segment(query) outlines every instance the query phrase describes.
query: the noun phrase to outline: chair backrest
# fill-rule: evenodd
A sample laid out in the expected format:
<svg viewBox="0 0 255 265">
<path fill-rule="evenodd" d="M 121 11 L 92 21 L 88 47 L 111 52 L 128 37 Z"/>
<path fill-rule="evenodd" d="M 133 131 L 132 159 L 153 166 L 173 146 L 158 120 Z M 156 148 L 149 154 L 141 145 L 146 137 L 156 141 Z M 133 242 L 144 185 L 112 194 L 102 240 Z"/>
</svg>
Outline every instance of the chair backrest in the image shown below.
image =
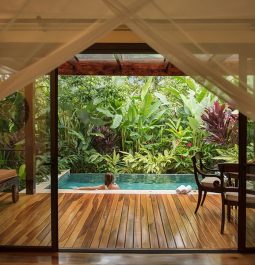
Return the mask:
<svg viewBox="0 0 255 265">
<path fill-rule="evenodd" d="M 235 163 L 219 163 L 218 166 L 220 173 L 222 173 L 222 174 L 231 172 L 234 173 L 238 173 L 239 171 L 239 164 Z"/>
<path fill-rule="evenodd" d="M 201 186 L 200 185 L 198 174 L 197 161 L 195 154 L 192 158 L 193 167 L 195 179 L 197 186 Z"/>
<path fill-rule="evenodd" d="M 227 173 L 236 173 L 236 178 L 239 179 L 238 172 L 239 174 L 239 164 L 237 163 L 219 163 L 218 166 L 221 176 L 222 176 Z M 253 174 L 255 175 L 255 164 L 251 163 L 247 163 L 249 164 L 246 164 L 246 171 L 248 180 L 250 180 L 248 177 L 250 176 L 247 174 Z M 247 189 L 246 192 L 247 194 L 251 194 L 255 195 L 255 190 Z M 253 179 L 252 177 L 252 181 L 255 181 L 255 176 L 254 177 Z M 229 191 L 231 191 L 230 189 Z"/>
<path fill-rule="evenodd" d="M 199 178 L 199 175 L 201 175 L 203 179 L 205 174 L 204 174 L 201 169 L 201 165 L 200 164 L 200 169 L 199 169 L 197 164 L 199 163 L 197 162 L 201 163 L 200 160 L 201 158 L 200 154 L 196 153 L 192 158 L 193 167 L 195 179 L 197 186 L 200 187 L 201 185 Z"/>
<path fill-rule="evenodd" d="M 234 173 L 238 173 L 239 171 L 239 164 L 237 163 L 219 163 L 218 166 L 220 172 L 225 173 L 230 173 L 228 172 Z M 247 163 L 249 164 L 246 164 L 246 173 L 255 174 L 255 164 L 251 163 Z"/>
<path fill-rule="evenodd" d="M 204 167 L 203 164 L 202 160 L 203 156 L 203 153 L 201 152 L 196 152 L 195 157 L 197 162 L 198 160 L 199 162 L 200 170 L 202 171 Z"/>
<path fill-rule="evenodd" d="M 248 163 L 247 166 L 247 173 L 254 174 L 255 174 L 255 164 L 253 163 Z"/>
</svg>

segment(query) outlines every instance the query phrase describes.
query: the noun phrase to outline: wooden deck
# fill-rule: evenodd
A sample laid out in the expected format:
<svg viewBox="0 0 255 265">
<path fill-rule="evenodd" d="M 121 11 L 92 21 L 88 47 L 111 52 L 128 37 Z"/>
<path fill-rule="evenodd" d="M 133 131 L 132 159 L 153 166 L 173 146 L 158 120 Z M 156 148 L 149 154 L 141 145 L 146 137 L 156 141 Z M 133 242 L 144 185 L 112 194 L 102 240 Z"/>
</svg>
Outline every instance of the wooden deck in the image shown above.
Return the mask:
<svg viewBox="0 0 255 265">
<path fill-rule="evenodd" d="M 218 249 L 235 248 L 237 244 L 237 226 L 235 220 L 226 224 L 225 235 L 219 233 L 220 227 L 221 205 L 218 195 L 208 195 L 204 206 L 200 208 L 198 214 L 194 214 L 197 199 L 197 195 L 156 195 L 144 194 L 140 195 L 118 194 L 89 194 L 68 193 L 59 195 L 59 240 L 61 248 L 98 248 L 157 249 L 184 249 Z M 19 202 L 15 204 L 11 203 L 10 194 L 0 194 L 0 245 L 50 245 L 50 194 L 21 195 Z M 254 210 L 248 210 L 248 227 L 247 240 L 249 246 L 255 246 L 255 229 Z"/>
</svg>

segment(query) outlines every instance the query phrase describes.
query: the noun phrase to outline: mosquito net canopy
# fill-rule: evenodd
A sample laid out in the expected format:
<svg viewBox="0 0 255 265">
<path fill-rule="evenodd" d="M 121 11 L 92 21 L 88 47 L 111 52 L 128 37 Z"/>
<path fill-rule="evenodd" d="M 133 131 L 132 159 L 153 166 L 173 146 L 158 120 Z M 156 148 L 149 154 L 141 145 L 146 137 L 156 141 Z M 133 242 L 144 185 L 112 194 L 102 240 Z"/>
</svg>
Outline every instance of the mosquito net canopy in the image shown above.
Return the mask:
<svg viewBox="0 0 255 265">
<path fill-rule="evenodd" d="M 255 0 L 234 1 L 230 0 L 149 0 L 132 1 L 126 0 L 46 0 L 42 1 L 30 0 L 1 0 L 0 17 L 0 74 L 10 77 L 0 84 L 0 100 L 27 85 L 40 76 L 47 73 L 88 47 L 119 26 L 125 24 L 142 39 L 185 73 L 191 76 L 221 98 L 254 120 L 255 116 L 254 106 L 255 100 L 254 92 L 255 86 L 254 72 L 255 74 Z"/>
</svg>

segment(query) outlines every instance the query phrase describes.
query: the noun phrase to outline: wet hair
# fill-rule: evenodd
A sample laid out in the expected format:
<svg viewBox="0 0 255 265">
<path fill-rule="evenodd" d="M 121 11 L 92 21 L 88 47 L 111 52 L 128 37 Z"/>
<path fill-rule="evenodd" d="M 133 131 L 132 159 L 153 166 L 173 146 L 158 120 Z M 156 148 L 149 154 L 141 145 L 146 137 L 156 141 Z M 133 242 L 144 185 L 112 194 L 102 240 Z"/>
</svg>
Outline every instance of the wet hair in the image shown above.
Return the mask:
<svg viewBox="0 0 255 265">
<path fill-rule="evenodd" d="M 114 182 L 114 177 L 112 173 L 106 173 L 105 176 L 105 181 L 104 179 L 105 184 L 107 187 Z"/>
</svg>

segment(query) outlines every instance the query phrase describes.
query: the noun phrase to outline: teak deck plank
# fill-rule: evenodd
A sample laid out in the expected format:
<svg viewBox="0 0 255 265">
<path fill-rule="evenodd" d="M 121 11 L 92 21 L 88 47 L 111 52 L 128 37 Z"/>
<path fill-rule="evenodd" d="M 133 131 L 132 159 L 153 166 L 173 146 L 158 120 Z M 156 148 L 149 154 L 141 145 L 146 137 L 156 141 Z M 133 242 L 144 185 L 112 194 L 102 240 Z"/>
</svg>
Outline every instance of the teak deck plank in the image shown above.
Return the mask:
<svg viewBox="0 0 255 265">
<path fill-rule="evenodd" d="M 94 200 L 96 196 L 94 195 L 92 195 L 90 199 L 84 201 L 84 203 L 82 206 L 81 211 L 81 215 L 79 219 L 76 223 L 74 228 L 70 236 L 66 242 L 64 243 L 66 244 L 61 246 L 65 247 L 73 247 L 74 245 L 74 244 L 78 238 L 90 213 L 93 209 L 94 205 Z M 86 233 L 86 230 L 85 231 Z"/>
<path fill-rule="evenodd" d="M 125 247 L 126 248 L 133 248 L 134 246 L 134 228 L 135 210 L 135 196 L 133 193 L 129 198 L 129 206 L 127 222 L 126 234 Z"/>
<path fill-rule="evenodd" d="M 149 229 L 150 247 L 153 248 L 159 248 L 158 235 L 157 236 L 156 224 L 154 216 L 152 204 L 151 199 L 151 195 L 146 195 L 147 207 L 148 225 Z"/>
<path fill-rule="evenodd" d="M 219 206 L 220 204 L 214 199 L 215 195 L 211 195 L 205 203 L 203 207 L 201 207 L 202 209 L 206 211 L 206 215 L 210 218 L 215 228 L 213 229 L 218 230 L 219 230 L 221 223 L 221 210 Z M 223 242 L 220 244 L 224 244 L 226 248 L 231 247 L 231 248 L 235 248 L 236 247 L 237 237 L 237 231 L 234 226 L 231 226 L 225 225 L 224 236 L 219 233 L 215 234 L 215 237 L 219 243 L 221 241 Z M 212 196 L 212 200 L 211 202 L 211 198 Z M 226 219 L 226 223 L 227 225 L 227 221 Z"/>
<path fill-rule="evenodd" d="M 115 213 L 114 220 L 112 225 L 112 229 L 110 233 L 108 244 L 107 248 L 115 248 L 116 246 L 116 242 L 117 240 L 120 223 L 122 210 L 124 199 L 124 195 L 122 194 L 120 194 L 117 206 L 117 209 Z"/>
<path fill-rule="evenodd" d="M 105 203 L 105 206 L 103 210 L 102 208 L 102 213 L 100 217 L 98 214 L 97 219 L 98 217 L 99 221 L 98 225 L 97 225 L 96 221 L 98 221 L 95 217 L 92 224 L 95 226 L 95 232 L 93 238 L 92 235 L 93 232 L 90 233 L 92 234 L 87 233 L 88 237 L 91 235 L 92 240 L 90 245 L 88 241 L 87 244 L 84 244 L 84 247 L 97 248 L 99 246 L 101 239 L 109 213 L 109 209 L 110 209 L 112 204 L 114 195 L 110 195 L 112 194 L 108 195 L 107 200 Z M 93 231 L 92 226 L 90 230 L 91 231 Z"/>
<path fill-rule="evenodd" d="M 167 214 L 164 206 L 163 201 L 162 201 L 160 196 L 155 196 L 155 201 L 157 202 L 153 202 L 158 204 L 158 207 L 162 221 L 163 228 L 164 230 L 165 236 L 167 243 L 167 247 L 170 248 L 176 248 L 176 246 L 172 230 L 168 220 Z"/>
<path fill-rule="evenodd" d="M 196 214 L 194 213 L 196 206 L 193 204 L 189 202 L 189 196 L 182 196 L 179 198 L 183 205 L 185 210 L 186 210 L 193 227 L 196 227 L 202 242 L 203 246 L 203 248 L 209 248 L 216 249 L 218 246 L 213 234 L 210 233 L 214 231 L 215 230 L 211 229 L 210 224 L 206 218 L 206 222 L 203 221 L 203 218 L 200 217 L 200 214 Z"/>
<path fill-rule="evenodd" d="M 63 232 L 59 231 L 60 234 L 59 239 L 59 244 L 64 247 L 68 241 L 70 243 L 69 239 L 70 237 L 70 241 L 72 236 L 78 233 L 78 232 L 79 231 L 75 230 L 77 225 L 82 217 L 86 207 L 90 200 L 91 201 L 92 201 L 94 197 L 94 195 L 90 196 L 81 196 L 82 202 L 82 204 L 81 205 L 76 208 L 78 208 L 73 220 L 72 220 L 67 229 Z M 59 222 L 59 230 L 63 230 L 61 229 L 62 225 L 61 222 Z"/>
<path fill-rule="evenodd" d="M 150 242 L 149 229 L 147 213 L 147 207 L 146 196 L 147 195 L 143 194 L 141 196 L 141 228 L 142 234 L 141 232 L 142 240 L 142 248 L 150 248 Z"/>
<path fill-rule="evenodd" d="M 105 224 L 105 226 L 102 232 L 101 240 L 99 246 L 99 248 L 107 248 L 108 243 L 110 235 L 110 233 L 112 229 L 113 222 L 117 207 L 119 198 L 119 194 L 115 194 L 117 195 L 112 195 L 114 196 L 112 205 L 111 206 L 107 220 Z"/>
<path fill-rule="evenodd" d="M 126 235 L 127 223 L 128 214 L 129 204 L 129 195 L 125 194 L 124 196 L 124 200 L 121 217 L 119 227 L 118 235 L 116 244 L 116 248 L 124 248 L 125 244 Z"/>
<path fill-rule="evenodd" d="M 215 231 L 219 231 L 220 229 L 220 218 L 222 217 L 218 216 L 219 217 L 215 219 L 215 218 L 212 212 L 215 210 L 213 209 L 207 208 L 208 201 L 206 200 L 203 206 L 204 207 L 200 207 L 198 212 L 197 215 L 200 216 L 203 221 L 207 226 L 212 232 L 212 237 L 216 240 L 216 244 L 217 244 L 216 248 L 218 248 L 218 246 L 223 246 L 223 248 L 228 248 L 226 241 L 224 238 L 226 235 L 223 236 L 219 233 L 215 233 Z M 190 200 L 191 201 L 195 200 L 193 196 L 194 195 L 192 195 L 188 197 Z M 195 207 L 193 203 L 193 210 L 195 209 L 194 206 Z"/>
<path fill-rule="evenodd" d="M 186 248 L 207 249 L 224 249 L 237 247 L 237 211 L 233 208 L 234 217 L 230 223 L 226 220 L 224 236 L 220 234 L 221 212 L 221 203 L 219 195 L 208 194 L 204 206 L 199 208 L 198 214 L 193 213 L 196 207 L 197 194 L 184 195 L 168 194 L 98 194 L 66 193 L 59 195 L 59 243 L 61 248 L 101 248 L 120 249 L 124 248 L 131 249 L 168 249 L 182 249 Z M 10 194 L 0 193 L 0 245 L 47 246 L 51 244 L 50 193 L 31 195 L 20 194 L 20 200 L 15 204 L 11 202 Z M 255 230 L 254 209 L 247 209 L 247 246 L 255 246 Z"/>
<path fill-rule="evenodd" d="M 139 194 L 137 195 L 135 195 L 135 202 L 134 225 L 134 248 L 141 248 L 142 246 L 142 239 L 141 222 L 141 195 Z"/>
<path fill-rule="evenodd" d="M 100 194 L 99 196 L 95 196 L 93 200 L 92 204 L 90 204 L 91 207 L 89 212 L 86 213 L 84 219 L 85 217 L 85 222 L 80 224 L 82 227 L 81 228 L 77 238 L 75 240 L 73 247 L 76 247 L 83 246 L 84 241 L 87 233 L 90 233 L 91 229 L 91 225 L 93 225 L 93 220 L 96 214 L 97 215 L 98 215 L 100 210 L 101 210 L 101 203 L 106 195 Z M 95 228 L 95 226 L 92 227 Z M 102 204 L 103 206 L 103 203 Z"/>
<path fill-rule="evenodd" d="M 192 241 L 193 248 L 202 248 L 202 245 L 199 239 L 198 235 L 199 234 L 194 231 L 192 226 L 190 222 L 190 220 L 187 216 L 186 213 L 179 200 L 179 197 L 183 195 L 174 195 L 170 197 L 174 201 L 177 209 L 183 221 L 185 227 L 190 238 L 191 243 Z"/>
<path fill-rule="evenodd" d="M 173 213 L 174 219 L 176 221 L 178 228 L 180 234 L 181 234 L 184 244 L 185 248 L 193 248 L 193 246 L 190 239 L 188 232 L 189 231 L 187 231 L 180 214 L 178 211 L 178 209 L 176 206 L 174 201 L 172 197 L 174 195 L 167 195 L 168 202 L 171 208 Z"/>
<path fill-rule="evenodd" d="M 159 198 L 159 202 L 164 206 L 166 214 L 167 214 L 168 221 L 170 225 L 173 235 L 175 242 L 176 249 L 177 248 L 185 248 L 183 240 L 176 222 L 171 208 L 168 201 L 166 196 L 162 195 L 160 195 Z"/>
<path fill-rule="evenodd" d="M 160 214 L 156 198 L 156 195 L 151 195 L 151 198 L 153 209 L 155 220 L 157 234 L 158 238 L 159 246 L 161 248 L 167 248 L 167 242 L 164 229 L 164 225 L 161 218 L 161 214 Z"/>
</svg>

